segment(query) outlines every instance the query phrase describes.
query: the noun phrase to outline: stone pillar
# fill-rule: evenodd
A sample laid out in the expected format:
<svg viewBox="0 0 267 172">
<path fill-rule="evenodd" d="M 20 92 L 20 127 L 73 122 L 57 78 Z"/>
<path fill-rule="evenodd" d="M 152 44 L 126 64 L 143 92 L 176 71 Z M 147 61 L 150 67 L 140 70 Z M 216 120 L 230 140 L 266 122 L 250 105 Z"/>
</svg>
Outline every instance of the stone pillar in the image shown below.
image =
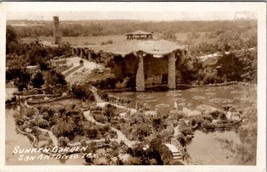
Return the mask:
<svg viewBox="0 0 267 172">
<path fill-rule="evenodd" d="M 144 70 L 144 62 L 142 53 L 138 53 L 137 56 L 139 59 L 138 67 L 136 75 L 136 91 L 145 91 L 145 85 Z"/>
<path fill-rule="evenodd" d="M 170 55 L 169 53 L 168 60 L 168 88 L 171 89 L 175 89 L 176 87 L 176 77 L 175 75 L 176 73 L 175 54 L 173 51 Z"/>
<path fill-rule="evenodd" d="M 91 50 L 88 50 L 88 61 L 92 61 L 92 54 Z"/>
<path fill-rule="evenodd" d="M 185 50 L 181 50 L 180 55 L 180 57 L 179 57 L 181 60 L 180 59 L 181 63 L 184 63 L 186 57 L 185 56 Z"/>
<path fill-rule="evenodd" d="M 83 58 L 83 53 L 84 55 L 83 51 L 82 47 L 81 49 L 80 47 L 80 57 Z"/>
<path fill-rule="evenodd" d="M 74 57 L 76 53 L 75 52 L 75 48 L 72 48 L 72 54 Z"/>
</svg>

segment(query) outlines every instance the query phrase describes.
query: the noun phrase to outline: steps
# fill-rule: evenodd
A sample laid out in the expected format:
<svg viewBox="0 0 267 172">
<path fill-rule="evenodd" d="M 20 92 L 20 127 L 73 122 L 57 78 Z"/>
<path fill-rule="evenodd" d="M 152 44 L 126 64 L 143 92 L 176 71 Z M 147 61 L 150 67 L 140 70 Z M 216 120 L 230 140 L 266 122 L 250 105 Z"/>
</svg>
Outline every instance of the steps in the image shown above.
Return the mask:
<svg viewBox="0 0 267 172">
<path fill-rule="evenodd" d="M 179 160 L 183 158 L 182 157 L 181 152 L 172 152 L 173 156 L 174 161 L 175 160 Z"/>
<path fill-rule="evenodd" d="M 63 73 L 63 74 L 65 77 L 65 78 L 70 75 L 70 74 L 74 72 L 80 68 L 84 66 L 82 65 L 78 65 L 80 66 L 76 66 Z"/>
</svg>

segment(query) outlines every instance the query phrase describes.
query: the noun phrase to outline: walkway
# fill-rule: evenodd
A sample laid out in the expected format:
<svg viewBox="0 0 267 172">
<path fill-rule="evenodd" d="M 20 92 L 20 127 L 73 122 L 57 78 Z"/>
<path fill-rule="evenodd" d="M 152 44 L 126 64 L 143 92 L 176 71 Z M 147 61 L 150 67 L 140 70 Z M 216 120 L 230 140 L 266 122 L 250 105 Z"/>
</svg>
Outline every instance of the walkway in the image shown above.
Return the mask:
<svg viewBox="0 0 267 172">
<path fill-rule="evenodd" d="M 221 57 L 223 54 L 223 53 L 213 53 L 215 54 L 211 54 L 200 56 L 197 57 L 197 58 L 202 60 L 203 61 L 204 61 L 210 58 Z M 238 52 L 243 51 L 246 49 L 242 49 L 243 50 L 228 51 L 224 52 L 225 55 L 226 54 L 230 54 L 232 52 L 234 53 Z M 254 48 L 248 48 L 250 49 L 247 49 L 245 50 L 252 51 L 256 49 Z"/>
<path fill-rule="evenodd" d="M 115 141 L 119 143 L 122 141 L 129 147 L 131 147 L 136 143 L 133 141 L 131 141 L 128 139 L 127 138 L 121 131 L 113 127 L 111 127 L 111 130 L 116 132 L 117 134 L 117 138 L 115 139 L 111 139 L 111 141 Z M 94 124 L 103 126 L 104 124 L 97 121 L 92 117 L 90 111 L 84 111 L 84 117 L 90 122 Z"/>
<path fill-rule="evenodd" d="M 136 109 L 124 107 L 125 106 L 119 105 L 114 103 L 106 102 L 103 100 L 101 98 L 98 94 L 97 92 L 97 88 L 96 88 L 93 86 L 92 85 L 91 91 L 93 92 L 95 99 L 95 101 L 97 105 L 98 106 L 103 108 L 104 107 L 108 104 L 109 104 L 117 108 L 122 109 L 129 111 L 130 111 L 131 116 L 132 115 L 136 113 L 137 111 Z"/>
<path fill-rule="evenodd" d="M 66 71 L 62 72 L 63 75 L 65 75 L 67 74 L 66 78 L 65 78 L 68 83 L 73 84 L 77 82 L 79 82 L 84 81 L 84 80 L 92 71 L 93 70 L 97 68 L 99 69 L 103 68 L 103 65 L 94 63 L 95 62 L 90 62 L 79 57 L 74 57 L 70 58 L 66 58 L 68 66 L 69 65 L 73 64 L 73 66 L 69 69 Z M 83 60 L 83 65 L 80 64 L 80 60 Z"/>
<path fill-rule="evenodd" d="M 54 146 L 58 146 L 59 145 L 58 140 L 58 138 L 52 133 L 54 132 L 38 127 L 37 128 L 38 130 L 45 133 L 48 133 L 49 136 L 52 141 L 52 142 Z"/>
<path fill-rule="evenodd" d="M 95 102 L 98 104 L 99 103 L 103 103 L 106 102 L 102 100 L 100 96 L 99 96 L 97 92 L 97 88 L 93 86 L 91 86 L 91 90 L 94 95 L 95 98 Z"/>
<path fill-rule="evenodd" d="M 171 144 L 165 144 L 171 151 L 173 155 L 173 159 L 176 160 L 178 160 L 184 163 L 185 149 L 180 143 L 177 139 L 177 135 L 178 136 L 180 132 L 179 130 L 179 126 L 176 126 L 174 129 L 174 133 L 171 139 Z"/>
</svg>

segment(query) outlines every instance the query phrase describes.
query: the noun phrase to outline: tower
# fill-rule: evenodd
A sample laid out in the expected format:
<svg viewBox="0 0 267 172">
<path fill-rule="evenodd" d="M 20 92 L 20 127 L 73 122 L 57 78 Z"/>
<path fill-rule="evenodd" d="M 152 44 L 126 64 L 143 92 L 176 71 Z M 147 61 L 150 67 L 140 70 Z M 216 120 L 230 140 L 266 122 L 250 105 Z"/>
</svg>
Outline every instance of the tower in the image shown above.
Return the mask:
<svg viewBox="0 0 267 172">
<path fill-rule="evenodd" d="M 61 33 L 59 27 L 59 17 L 58 16 L 54 16 L 53 18 L 54 24 L 54 43 L 56 44 L 60 44 L 62 39 L 61 37 Z"/>
</svg>

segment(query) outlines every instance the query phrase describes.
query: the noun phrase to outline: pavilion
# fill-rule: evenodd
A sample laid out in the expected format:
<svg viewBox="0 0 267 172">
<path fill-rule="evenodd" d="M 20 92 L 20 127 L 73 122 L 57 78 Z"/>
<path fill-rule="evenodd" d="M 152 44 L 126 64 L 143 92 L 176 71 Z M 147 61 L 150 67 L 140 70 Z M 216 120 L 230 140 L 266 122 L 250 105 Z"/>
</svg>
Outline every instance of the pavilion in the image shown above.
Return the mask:
<svg viewBox="0 0 267 172">
<path fill-rule="evenodd" d="M 113 62 L 113 68 L 115 72 L 115 76 L 119 78 L 131 77 L 135 77 L 136 91 L 145 91 L 146 86 L 149 86 L 157 84 L 164 84 L 170 89 L 176 89 L 176 72 L 179 61 L 185 58 L 187 51 L 187 46 L 181 45 L 165 40 L 143 39 L 132 39 L 132 37 L 130 41 L 126 33 L 127 39 L 122 42 L 105 45 L 96 47 L 81 46 L 77 46 L 73 47 L 73 54 L 77 55 L 90 61 L 93 61 L 93 56 L 96 52 L 100 52 L 108 54 L 112 56 Z M 101 55 L 98 56 L 101 58 Z"/>
<path fill-rule="evenodd" d="M 153 39 L 152 34 L 154 33 L 150 32 L 147 32 L 139 30 L 134 32 L 128 33 L 125 34 L 128 40 L 129 39 Z"/>
</svg>

